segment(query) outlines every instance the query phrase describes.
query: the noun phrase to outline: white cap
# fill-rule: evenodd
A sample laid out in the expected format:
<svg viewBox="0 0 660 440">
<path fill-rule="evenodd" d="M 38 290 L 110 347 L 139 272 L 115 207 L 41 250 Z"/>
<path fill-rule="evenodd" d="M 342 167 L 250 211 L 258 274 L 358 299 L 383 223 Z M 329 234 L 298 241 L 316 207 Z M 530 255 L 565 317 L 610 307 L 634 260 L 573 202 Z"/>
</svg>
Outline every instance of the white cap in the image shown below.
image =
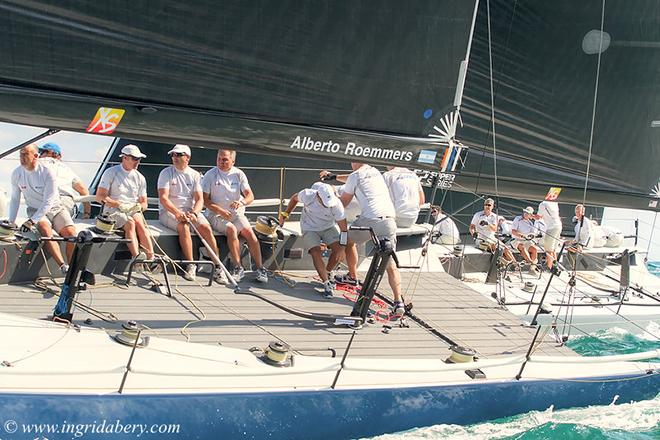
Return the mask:
<svg viewBox="0 0 660 440">
<path fill-rule="evenodd" d="M 523 209 L 523 213 L 532 214 L 534 213 L 534 211 L 533 207 L 527 206 L 529 207 L 527 207 Z"/>
<path fill-rule="evenodd" d="M 183 153 L 187 155 L 189 157 L 191 157 L 191 151 L 189 146 L 184 144 L 177 144 L 166 154 L 170 155 L 173 153 Z"/>
<path fill-rule="evenodd" d="M 143 153 L 140 150 L 136 145 L 130 144 L 125 146 L 124 146 L 121 151 L 120 157 L 124 156 L 125 155 L 132 156 L 138 158 L 146 158 L 147 156 Z"/>
<path fill-rule="evenodd" d="M 334 189 L 330 185 L 320 182 L 318 182 L 313 185 L 313 189 L 317 190 L 317 192 L 322 201 L 325 206 L 330 208 L 333 207 L 338 206 L 341 202 L 335 194 Z"/>
</svg>

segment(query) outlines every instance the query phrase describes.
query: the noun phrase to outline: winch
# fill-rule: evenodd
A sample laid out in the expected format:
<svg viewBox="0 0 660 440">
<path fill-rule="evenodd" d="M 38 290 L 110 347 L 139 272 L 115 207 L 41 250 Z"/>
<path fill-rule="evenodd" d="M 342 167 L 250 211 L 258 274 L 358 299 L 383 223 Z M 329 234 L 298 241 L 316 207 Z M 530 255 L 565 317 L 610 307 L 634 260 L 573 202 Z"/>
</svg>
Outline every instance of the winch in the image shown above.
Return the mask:
<svg viewBox="0 0 660 440">
<path fill-rule="evenodd" d="M 1 221 L 0 222 L 0 237 L 10 238 L 14 236 L 14 234 L 17 229 L 17 225 L 14 223 L 10 222 L 7 220 L 3 220 Z"/>
<path fill-rule="evenodd" d="M 101 233 L 108 234 L 114 231 L 115 222 L 108 214 L 102 213 L 97 216 L 96 219 L 95 224 L 93 228 L 96 232 Z"/>
<path fill-rule="evenodd" d="M 277 233 L 276 233 L 279 223 L 277 219 L 271 216 L 258 216 L 254 228 L 258 238 L 263 241 L 269 241 L 269 242 L 277 240 Z"/>
<path fill-rule="evenodd" d="M 454 345 L 450 347 L 451 353 L 450 357 L 445 360 L 446 363 L 462 363 L 473 362 L 475 357 L 476 353 L 472 348 Z"/>
</svg>

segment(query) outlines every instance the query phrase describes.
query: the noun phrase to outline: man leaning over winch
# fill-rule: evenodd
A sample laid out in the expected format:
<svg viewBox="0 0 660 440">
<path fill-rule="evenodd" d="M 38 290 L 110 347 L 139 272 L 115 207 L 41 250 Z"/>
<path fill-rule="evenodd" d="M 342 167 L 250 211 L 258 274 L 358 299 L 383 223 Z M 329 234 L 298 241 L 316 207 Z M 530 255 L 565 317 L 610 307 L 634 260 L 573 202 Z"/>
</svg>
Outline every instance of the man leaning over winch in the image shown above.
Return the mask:
<svg viewBox="0 0 660 440">
<path fill-rule="evenodd" d="M 285 211 L 280 214 L 279 221 L 281 226 L 288 218 L 299 202 L 304 203 L 300 222 L 304 246 L 312 257 L 313 263 L 324 287 L 324 298 L 332 299 L 335 285 L 334 280 L 329 277 L 332 271 L 343 257 L 343 248 L 347 243 L 347 223 L 343 205 L 336 195 L 333 187 L 321 182 L 313 183 L 312 188 L 302 190 L 292 195 Z M 325 264 L 322 257 L 322 245 L 327 246 L 331 251 L 327 266 Z"/>
<path fill-rule="evenodd" d="M 161 224 L 177 232 L 184 259 L 193 260 L 193 253 L 191 223 L 195 227 L 204 240 L 208 243 L 215 255 L 219 255 L 216 241 L 208 221 L 201 213 L 203 209 L 203 197 L 200 174 L 189 166 L 191 151 L 189 145 L 177 144 L 166 154 L 171 155 L 172 165 L 162 170 L 159 175 L 157 184 L 159 199 L 159 220 Z M 186 280 L 193 281 L 196 276 L 196 264 L 188 264 L 185 268 L 183 276 Z M 223 270 L 215 270 L 215 281 L 222 284 L 227 283 Z"/>
<path fill-rule="evenodd" d="M 52 237 L 54 229 L 61 237 L 70 237 L 75 235 L 75 228 L 69 212 L 62 206 L 55 179 L 52 171 L 38 161 L 38 152 L 36 144 L 30 144 L 20 149 L 20 166 L 13 171 L 11 177 L 12 190 L 9 208 L 9 222 L 14 223 L 17 217 L 21 194 L 26 201 L 28 218 L 21 226 L 21 232 L 29 232 L 35 225 L 42 237 Z M 52 241 L 45 241 L 43 245 L 59 266 L 62 274 L 66 274 L 68 266 L 63 259 L 58 244 Z M 66 243 L 67 260 L 70 260 L 74 247 L 74 243 Z"/>
</svg>

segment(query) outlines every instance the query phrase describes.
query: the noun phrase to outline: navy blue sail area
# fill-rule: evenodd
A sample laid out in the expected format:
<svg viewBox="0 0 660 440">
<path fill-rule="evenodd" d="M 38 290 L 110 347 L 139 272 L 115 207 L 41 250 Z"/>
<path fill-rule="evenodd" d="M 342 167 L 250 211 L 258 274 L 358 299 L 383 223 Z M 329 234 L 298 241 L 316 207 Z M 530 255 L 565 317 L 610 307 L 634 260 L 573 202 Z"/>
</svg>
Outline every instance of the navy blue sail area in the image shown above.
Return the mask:
<svg viewBox="0 0 660 440">
<path fill-rule="evenodd" d="M 77 131 L 92 131 L 134 139 L 184 142 L 212 146 L 222 145 L 248 151 L 283 151 L 292 155 L 364 161 L 437 169 L 447 145 L 429 136 L 436 121 L 455 110 L 475 14 L 476 1 L 428 0 L 410 3 L 371 1 L 343 2 L 308 1 L 202 2 L 184 3 L 170 0 L 156 3 L 34 1 L 29 4 L 12 0 L 0 2 L 0 47 L 5 58 L 0 69 L 0 120 Z M 99 108 L 123 111 L 120 122 L 116 119 L 97 126 Z"/>
</svg>

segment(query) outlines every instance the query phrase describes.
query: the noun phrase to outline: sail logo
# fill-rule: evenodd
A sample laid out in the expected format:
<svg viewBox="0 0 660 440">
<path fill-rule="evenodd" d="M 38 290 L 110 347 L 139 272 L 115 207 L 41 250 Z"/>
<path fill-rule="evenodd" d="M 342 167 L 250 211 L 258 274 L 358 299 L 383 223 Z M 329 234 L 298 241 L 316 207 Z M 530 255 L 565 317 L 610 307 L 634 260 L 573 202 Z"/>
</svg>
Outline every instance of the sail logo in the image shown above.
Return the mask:
<svg viewBox="0 0 660 440">
<path fill-rule="evenodd" d="M 97 111 L 93 119 L 90 123 L 86 130 L 87 132 L 101 134 L 112 134 L 119 124 L 125 112 L 125 109 L 119 109 L 100 107 Z"/>
<path fill-rule="evenodd" d="M 562 190 L 562 188 L 558 187 L 551 187 L 545 197 L 544 200 L 549 201 L 556 201 L 558 198 Z"/>
<path fill-rule="evenodd" d="M 433 164 L 435 160 L 437 152 L 430 150 L 421 150 L 419 155 L 418 162 L 420 163 Z"/>
</svg>

